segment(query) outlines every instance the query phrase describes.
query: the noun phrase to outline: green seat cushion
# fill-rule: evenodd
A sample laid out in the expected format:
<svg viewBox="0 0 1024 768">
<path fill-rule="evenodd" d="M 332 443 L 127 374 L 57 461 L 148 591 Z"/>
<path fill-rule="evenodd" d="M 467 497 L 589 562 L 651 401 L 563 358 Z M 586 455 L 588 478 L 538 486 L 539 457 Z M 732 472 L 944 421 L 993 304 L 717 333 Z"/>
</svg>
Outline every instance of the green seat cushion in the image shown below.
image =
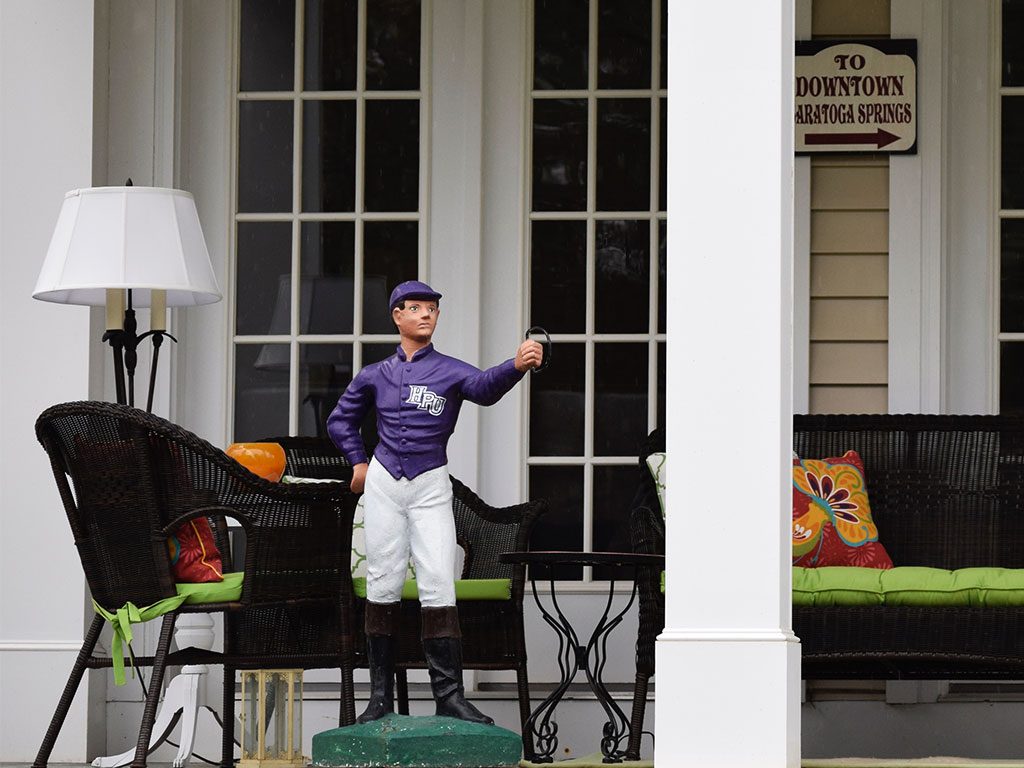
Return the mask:
<svg viewBox="0 0 1024 768">
<path fill-rule="evenodd" d="M 224 580 L 220 582 L 196 583 L 176 583 L 177 594 L 185 596 L 184 604 L 205 604 L 238 601 L 241 596 L 244 573 L 240 572 L 223 573 Z"/>
<path fill-rule="evenodd" d="M 511 579 L 465 579 L 455 581 L 456 600 L 511 600 Z M 402 599 L 414 600 L 418 598 L 418 589 L 416 580 L 405 580 L 402 592 Z M 356 577 L 352 579 L 354 591 L 357 597 L 366 598 L 366 577 Z"/>
<path fill-rule="evenodd" d="M 151 605 L 140 608 L 130 602 L 109 612 L 93 600 L 94 610 L 113 625 L 112 652 L 115 685 L 125 685 L 123 645 L 130 646 L 133 639 L 132 624 L 146 622 L 176 610 L 183 604 L 209 604 L 240 600 L 244 573 L 223 573 L 223 581 L 203 583 L 176 583 L 176 596 L 162 599 Z"/>
<path fill-rule="evenodd" d="M 931 606 L 992 607 L 1024 606 L 1024 569 L 988 568 L 967 568 L 955 570 L 905 566 L 886 570 L 852 567 L 793 568 L 792 602 L 798 606 Z"/>
</svg>

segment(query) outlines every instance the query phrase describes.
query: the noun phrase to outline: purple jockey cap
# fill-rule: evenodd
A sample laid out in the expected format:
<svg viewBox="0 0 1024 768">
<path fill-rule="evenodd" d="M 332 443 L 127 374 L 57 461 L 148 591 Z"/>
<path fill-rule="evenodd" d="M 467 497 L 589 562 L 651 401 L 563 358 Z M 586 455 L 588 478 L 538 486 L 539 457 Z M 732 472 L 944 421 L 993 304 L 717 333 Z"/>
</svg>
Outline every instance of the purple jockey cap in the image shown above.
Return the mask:
<svg viewBox="0 0 1024 768">
<path fill-rule="evenodd" d="M 435 291 L 428 285 L 420 281 L 412 280 L 403 282 L 394 288 L 391 294 L 389 304 L 389 310 L 394 310 L 396 306 L 407 299 L 416 299 L 438 301 L 443 295 Z"/>
</svg>

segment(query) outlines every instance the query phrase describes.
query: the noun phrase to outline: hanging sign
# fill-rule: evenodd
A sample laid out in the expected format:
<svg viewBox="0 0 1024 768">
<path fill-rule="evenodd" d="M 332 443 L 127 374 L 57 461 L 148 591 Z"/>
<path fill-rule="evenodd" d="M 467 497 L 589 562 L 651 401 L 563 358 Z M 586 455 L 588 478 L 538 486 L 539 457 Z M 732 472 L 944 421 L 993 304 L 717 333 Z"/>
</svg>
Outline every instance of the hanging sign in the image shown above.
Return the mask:
<svg viewBox="0 0 1024 768">
<path fill-rule="evenodd" d="M 883 152 L 890 153 L 916 153 L 917 102 L 916 97 L 916 40 L 879 40 L 866 41 L 830 40 L 796 41 L 794 96 L 795 152 L 800 153 L 840 152 L 845 153 Z"/>
</svg>

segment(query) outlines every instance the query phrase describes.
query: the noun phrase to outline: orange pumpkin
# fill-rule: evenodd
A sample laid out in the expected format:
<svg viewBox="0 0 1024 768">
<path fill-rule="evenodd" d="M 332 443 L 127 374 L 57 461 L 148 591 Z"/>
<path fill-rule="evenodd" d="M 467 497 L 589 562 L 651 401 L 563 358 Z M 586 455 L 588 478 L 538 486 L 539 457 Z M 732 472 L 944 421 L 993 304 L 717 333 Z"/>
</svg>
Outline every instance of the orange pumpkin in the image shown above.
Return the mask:
<svg viewBox="0 0 1024 768">
<path fill-rule="evenodd" d="M 266 442 L 242 442 L 230 445 L 226 451 L 227 455 L 255 474 L 272 482 L 278 482 L 284 473 L 286 462 L 285 452 L 279 444 Z"/>
</svg>

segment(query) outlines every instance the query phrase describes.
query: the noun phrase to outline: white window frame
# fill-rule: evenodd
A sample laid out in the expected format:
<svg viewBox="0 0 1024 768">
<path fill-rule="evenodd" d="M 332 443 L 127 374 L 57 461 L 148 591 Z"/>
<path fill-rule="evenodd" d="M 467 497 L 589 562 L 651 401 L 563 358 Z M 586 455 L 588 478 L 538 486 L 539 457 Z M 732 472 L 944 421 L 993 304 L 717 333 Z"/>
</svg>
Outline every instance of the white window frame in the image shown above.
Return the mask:
<svg viewBox="0 0 1024 768">
<path fill-rule="evenodd" d="M 430 110 L 432 0 L 421 0 L 420 33 L 420 88 L 416 90 L 366 90 L 366 38 L 367 0 L 358 0 L 358 27 L 356 89 L 352 91 L 304 91 L 304 64 L 305 0 L 296 0 L 294 67 L 293 91 L 240 92 L 240 36 L 241 2 L 234 6 L 232 70 L 233 98 L 231 118 L 231 220 L 226 294 L 228 314 L 225 434 L 234 439 L 235 409 L 235 363 L 237 346 L 245 344 L 287 343 L 290 349 L 288 434 L 299 433 L 299 343 L 351 345 L 354 371 L 362 369 L 362 343 L 398 343 L 398 335 L 362 333 L 363 223 L 369 221 L 418 221 L 418 276 L 422 279 L 428 269 L 430 166 Z M 417 212 L 364 212 L 365 105 L 368 100 L 394 100 L 418 98 L 420 105 L 419 159 L 419 203 Z M 237 227 L 240 222 L 275 222 L 290 222 L 292 226 L 290 333 L 267 335 L 238 335 L 236 328 Z M 239 104 L 244 101 L 291 101 L 293 105 L 292 211 L 282 213 L 241 213 L 237 211 Z M 355 222 L 353 332 L 349 334 L 298 334 L 301 260 L 301 222 L 321 222 L 348 221 Z M 302 175 L 303 101 L 350 100 L 356 101 L 356 183 L 354 212 L 339 213 L 302 213 Z"/>
<path fill-rule="evenodd" d="M 534 221 L 586 221 L 586 329 L 584 333 L 553 333 L 551 337 L 556 357 L 558 343 L 585 343 L 584 450 L 580 456 L 532 456 L 529 451 L 529 389 L 522 409 L 523 461 L 521 465 L 521 485 L 529 490 L 529 473 L 532 466 L 583 467 L 583 550 L 593 549 L 593 480 L 595 466 L 635 466 L 639 456 L 596 456 L 593 449 L 595 380 L 594 373 L 595 344 L 632 342 L 648 344 L 648 395 L 647 432 L 654 430 L 657 420 L 657 365 L 658 343 L 667 343 L 667 334 L 658 332 L 658 264 L 660 239 L 659 223 L 667 220 L 667 212 L 660 211 L 660 165 L 661 99 L 668 99 L 667 88 L 661 88 L 661 4 L 659 0 L 650 0 L 652 16 L 651 37 L 651 74 L 653 87 L 645 89 L 598 89 L 597 63 L 599 0 L 589 2 L 588 53 L 588 83 L 585 89 L 559 90 L 538 90 L 534 88 L 534 53 L 535 3 L 531 0 L 527 7 L 524 131 L 525 149 L 523 157 L 524 275 L 523 328 L 530 324 L 532 229 Z M 587 207 L 585 211 L 534 212 L 532 208 L 533 106 L 535 99 L 587 99 Z M 651 222 L 649 252 L 650 266 L 648 331 L 644 333 L 595 333 L 595 305 L 596 223 L 603 220 L 645 220 Z M 650 202 L 648 211 L 596 211 L 598 102 L 600 98 L 647 98 L 652 100 Z M 559 589 L 565 591 L 590 591 L 606 582 L 593 580 L 593 568 L 584 567 L 582 580 L 558 581 Z M 629 586 L 624 584 L 616 589 L 628 592 Z"/>
</svg>

